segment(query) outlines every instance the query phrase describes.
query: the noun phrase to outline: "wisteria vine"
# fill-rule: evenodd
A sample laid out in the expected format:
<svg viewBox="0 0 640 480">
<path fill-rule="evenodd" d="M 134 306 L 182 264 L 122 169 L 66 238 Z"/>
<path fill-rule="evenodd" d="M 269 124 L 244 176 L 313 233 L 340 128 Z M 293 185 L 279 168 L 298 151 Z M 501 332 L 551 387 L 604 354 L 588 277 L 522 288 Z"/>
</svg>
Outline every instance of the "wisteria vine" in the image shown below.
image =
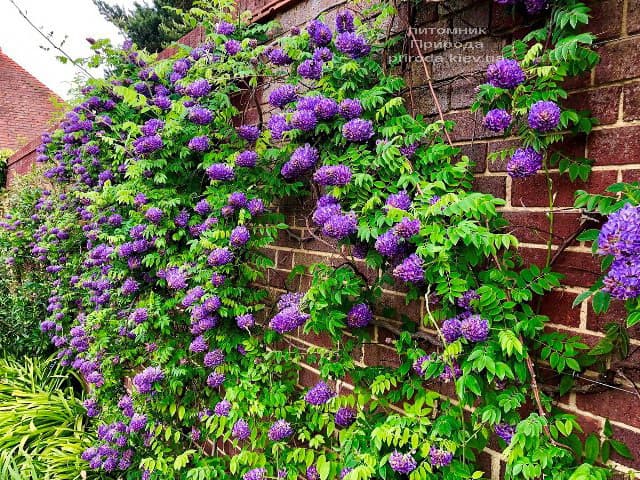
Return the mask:
<svg viewBox="0 0 640 480">
<path fill-rule="evenodd" d="M 317 18 L 271 45 L 264 44 L 271 25 L 251 25 L 231 15 L 233 1 L 220 1 L 216 11 L 193 10 L 187 16 L 211 28 L 205 44 L 190 50 L 183 46 L 170 60 L 155 60 L 127 43 L 120 50 L 96 41 L 94 63 L 105 62 L 110 73 L 106 80 L 90 80 L 57 131 L 44 135 L 38 158 L 52 187 L 42 191 L 30 216 L 9 217 L 3 222 L 9 263 L 17 267 L 39 265 L 54 277 L 43 328 L 59 351 L 59 362 L 81 372 L 93 395 L 85 404 L 101 442 L 82 453 L 93 476 L 126 474 L 127 478 L 202 478 L 240 476 L 245 480 L 289 478 L 362 480 L 368 478 L 455 479 L 484 478 L 477 456 L 487 447 L 504 450 L 508 478 L 610 478 L 604 455 L 585 455 L 576 417 L 555 409 L 551 398 L 537 387 L 533 361 L 541 343 L 557 345 L 550 365 L 562 376 L 580 370 L 580 340 L 544 332 L 546 317 L 534 313 L 529 301 L 559 285 L 559 276 L 546 268 L 521 268 L 515 236 L 505 233 L 501 199 L 471 190 L 472 162 L 447 140 L 451 122 L 428 122 L 407 112 L 400 97 L 405 82 L 384 72 L 379 63 L 382 16 L 365 24 L 349 10 L 339 11 L 333 26 Z M 530 176 L 553 161 L 565 160 L 567 171 L 585 164 L 547 155 L 548 146 L 563 139 L 560 129 L 589 130 L 592 119 L 559 107 L 561 81 L 588 68 L 595 61 L 587 41 L 577 39 L 573 59 L 563 58 L 557 49 L 587 21 L 560 21 L 560 13 L 580 19 L 585 7 L 580 2 L 560 2 L 548 13 L 546 2 L 523 2 L 529 15 L 550 14 L 554 21 L 506 50 L 507 57 L 490 66 L 476 108 L 484 108 L 486 129 L 518 132 L 524 144 L 511 155 L 507 171 L 515 179 Z M 271 302 L 265 279 L 275 262 L 265 252 L 288 228 L 276 205 L 296 197 L 315 202 L 308 229 L 312 237 L 333 246 L 344 261 L 337 268 L 322 264 L 293 268 L 309 285 L 304 291 L 287 291 Z M 406 318 L 384 309 L 379 299 L 390 285 L 407 289 L 406 301 L 424 301 L 425 318 Z M 243 115 L 235 105 L 239 97 L 256 99 L 258 89 L 265 89 L 269 109 L 256 124 L 233 125 Z M 397 359 L 397 365 L 361 364 L 362 350 L 383 347 Z M 299 340 L 310 334 L 327 339 L 327 346 L 311 346 Z M 316 377 L 314 386 L 302 389 L 299 378 L 311 371 Z M 622 448 L 606 431 L 604 443 Z M 394 11 L 382 5 L 365 14 Z"/>
</svg>

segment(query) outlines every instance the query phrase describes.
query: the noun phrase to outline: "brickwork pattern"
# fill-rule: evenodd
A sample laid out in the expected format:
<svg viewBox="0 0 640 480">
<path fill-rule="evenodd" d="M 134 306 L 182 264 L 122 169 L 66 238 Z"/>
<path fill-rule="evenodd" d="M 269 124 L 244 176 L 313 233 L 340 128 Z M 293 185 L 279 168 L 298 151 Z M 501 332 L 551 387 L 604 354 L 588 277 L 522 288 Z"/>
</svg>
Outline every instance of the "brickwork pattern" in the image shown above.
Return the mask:
<svg viewBox="0 0 640 480">
<path fill-rule="evenodd" d="M 0 148 L 9 148 L 14 150 L 20 147 L 49 127 L 55 112 L 51 99 L 52 97 L 61 102 L 58 96 L 9 57 L 0 50 Z"/>
</svg>

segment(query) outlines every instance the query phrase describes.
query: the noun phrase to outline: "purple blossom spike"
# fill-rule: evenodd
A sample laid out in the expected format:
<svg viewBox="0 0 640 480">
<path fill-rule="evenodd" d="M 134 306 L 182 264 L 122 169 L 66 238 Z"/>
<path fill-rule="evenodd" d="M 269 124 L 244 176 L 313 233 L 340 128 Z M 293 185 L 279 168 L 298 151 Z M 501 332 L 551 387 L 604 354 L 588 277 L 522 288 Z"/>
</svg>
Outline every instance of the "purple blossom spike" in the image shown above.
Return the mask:
<svg viewBox="0 0 640 480">
<path fill-rule="evenodd" d="M 489 325 L 487 320 L 482 318 L 478 315 L 472 315 L 462 320 L 460 330 L 463 337 L 467 340 L 473 342 L 481 342 L 487 340 L 489 333 Z"/>
<path fill-rule="evenodd" d="M 409 453 L 402 454 L 396 450 L 389 456 L 389 464 L 392 469 L 397 472 L 401 474 L 407 475 L 411 472 L 417 467 L 417 463 L 413 456 Z"/>
<path fill-rule="evenodd" d="M 249 438 L 251 433 L 248 423 L 244 419 L 239 419 L 234 425 L 232 429 L 232 433 L 233 437 L 239 440 L 245 440 Z"/>
<path fill-rule="evenodd" d="M 349 120 L 357 118 L 361 116 L 364 110 L 359 100 L 355 99 L 346 99 L 339 103 L 339 111 L 341 116 L 346 119 Z"/>
<path fill-rule="evenodd" d="M 414 283 L 421 283 L 424 279 L 424 273 L 423 260 L 415 254 L 412 254 L 407 258 L 393 270 L 393 276 L 396 278 L 405 282 Z"/>
<path fill-rule="evenodd" d="M 429 459 L 432 466 L 438 468 L 448 466 L 451 462 L 453 458 L 453 453 L 446 450 L 440 449 L 434 446 L 432 446 L 429 453 Z"/>
<path fill-rule="evenodd" d="M 188 148 L 193 151 L 199 152 L 203 152 L 209 150 L 210 144 L 208 137 L 205 135 L 201 136 L 198 136 L 191 139 L 188 143 Z"/>
<path fill-rule="evenodd" d="M 307 32 L 308 32 L 312 42 L 317 46 L 322 47 L 327 45 L 331 42 L 333 34 L 327 25 L 322 22 L 318 20 L 312 20 L 307 27 Z"/>
<path fill-rule="evenodd" d="M 525 74 L 516 60 L 508 59 L 501 59 L 487 67 L 487 79 L 490 84 L 496 87 L 507 89 L 513 89 L 525 81 Z"/>
<path fill-rule="evenodd" d="M 348 313 L 347 318 L 347 325 L 352 328 L 362 328 L 368 326 L 373 319 L 373 313 L 369 305 L 365 303 L 360 303 L 353 306 Z"/>
<path fill-rule="evenodd" d="M 350 407 L 342 407 L 337 410 L 334 418 L 335 424 L 340 427 L 346 428 L 353 424 L 356 420 L 357 416 L 356 410 Z"/>
<path fill-rule="evenodd" d="M 528 118 L 528 123 L 531 128 L 539 132 L 548 132 L 557 128 L 560 121 L 561 110 L 556 103 L 552 101 L 538 101 L 531 106 Z"/>
<path fill-rule="evenodd" d="M 337 394 L 324 382 L 320 380 L 314 387 L 310 388 L 305 397 L 305 401 L 310 404 L 316 406 L 325 404 Z"/>
<path fill-rule="evenodd" d="M 230 244 L 234 247 L 239 247 L 243 246 L 248 242 L 250 238 L 250 234 L 248 229 L 243 225 L 241 225 L 234 228 L 231 233 L 230 238 Z"/>
<path fill-rule="evenodd" d="M 512 119 L 511 115 L 506 111 L 502 109 L 493 109 L 488 111 L 484 118 L 483 124 L 486 129 L 496 132 L 500 132 L 508 128 L 511 123 Z"/>
<path fill-rule="evenodd" d="M 313 174 L 313 180 L 320 185 L 329 186 L 344 186 L 350 182 L 352 175 L 351 171 L 349 167 L 341 164 L 342 165 L 328 166 L 322 166 Z"/>
<path fill-rule="evenodd" d="M 507 164 L 507 173 L 513 178 L 527 178 L 536 174 L 542 167 L 542 155 L 533 149 L 533 147 L 527 147 L 524 149 L 517 149 Z"/>
<path fill-rule="evenodd" d="M 348 140 L 354 142 L 364 142 L 371 138 L 374 134 L 373 125 L 371 121 L 359 118 L 355 118 L 344 124 L 342 128 L 342 135 Z"/>
<path fill-rule="evenodd" d="M 206 168 L 206 173 L 211 180 L 225 181 L 229 181 L 235 179 L 235 175 L 232 167 L 226 164 L 222 163 L 216 163 Z"/>
<path fill-rule="evenodd" d="M 268 434 L 268 438 L 272 441 L 280 441 L 284 440 L 289 437 L 293 434 L 293 430 L 290 424 L 286 421 L 281 419 L 273 423 L 269 430 Z"/>
<path fill-rule="evenodd" d="M 461 327 L 461 323 L 459 319 L 454 317 L 455 318 L 448 319 L 443 322 L 441 329 L 441 331 L 445 339 L 448 343 L 452 343 L 458 339 L 462 336 Z"/>
<path fill-rule="evenodd" d="M 354 213 L 352 211 L 351 213 L 334 215 L 327 220 L 324 224 L 322 230 L 322 234 L 337 240 L 342 240 L 356 233 L 357 231 L 357 219 Z"/>
<path fill-rule="evenodd" d="M 250 168 L 255 167 L 258 159 L 258 155 L 255 151 L 247 150 L 240 153 L 236 158 L 235 164 L 237 166 Z"/>
</svg>

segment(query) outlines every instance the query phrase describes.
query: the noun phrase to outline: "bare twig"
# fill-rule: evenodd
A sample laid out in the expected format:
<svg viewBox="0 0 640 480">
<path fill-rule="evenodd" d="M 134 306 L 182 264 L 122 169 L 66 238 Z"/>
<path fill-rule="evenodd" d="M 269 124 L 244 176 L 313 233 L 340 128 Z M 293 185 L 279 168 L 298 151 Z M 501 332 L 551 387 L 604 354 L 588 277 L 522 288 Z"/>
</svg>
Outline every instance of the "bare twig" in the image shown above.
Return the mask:
<svg viewBox="0 0 640 480">
<path fill-rule="evenodd" d="M 412 25 L 408 24 L 407 33 L 415 47 L 420 59 L 430 91 L 432 97 L 440 118 L 443 123 L 445 122 L 444 114 L 438 98 L 437 97 L 429 70 L 428 66 L 420 48 L 420 45 L 413 32 Z M 449 144 L 454 145 L 448 131 L 443 124 L 443 130 Z M 410 23 L 408 19 L 407 23 Z"/>
<path fill-rule="evenodd" d="M 16 4 L 14 0 L 9 0 L 11 4 L 15 7 L 18 12 L 27 22 L 31 27 L 35 30 L 54 48 L 58 51 L 66 58 L 75 66 L 88 76 L 95 79 L 95 77 L 87 70 L 74 59 L 64 50 L 61 47 L 51 40 L 51 38 L 43 32 L 33 23 L 22 9 Z"/>
</svg>

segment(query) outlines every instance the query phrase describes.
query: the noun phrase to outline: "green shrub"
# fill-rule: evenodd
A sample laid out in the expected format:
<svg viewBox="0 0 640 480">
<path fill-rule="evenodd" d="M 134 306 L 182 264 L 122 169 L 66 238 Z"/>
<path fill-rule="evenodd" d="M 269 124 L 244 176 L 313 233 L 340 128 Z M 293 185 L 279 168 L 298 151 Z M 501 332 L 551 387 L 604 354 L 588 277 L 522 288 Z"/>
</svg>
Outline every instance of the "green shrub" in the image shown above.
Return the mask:
<svg viewBox="0 0 640 480">
<path fill-rule="evenodd" d="M 75 378 L 68 377 L 54 361 L 25 357 L 21 360 L 9 359 L 0 359 L 0 479 L 14 480 L 39 479 L 66 480 L 87 478 L 82 472 L 86 465 L 80 458 L 80 454 L 92 442 L 92 436 L 84 431 L 83 407 L 78 391 L 80 385 Z"/>
</svg>

